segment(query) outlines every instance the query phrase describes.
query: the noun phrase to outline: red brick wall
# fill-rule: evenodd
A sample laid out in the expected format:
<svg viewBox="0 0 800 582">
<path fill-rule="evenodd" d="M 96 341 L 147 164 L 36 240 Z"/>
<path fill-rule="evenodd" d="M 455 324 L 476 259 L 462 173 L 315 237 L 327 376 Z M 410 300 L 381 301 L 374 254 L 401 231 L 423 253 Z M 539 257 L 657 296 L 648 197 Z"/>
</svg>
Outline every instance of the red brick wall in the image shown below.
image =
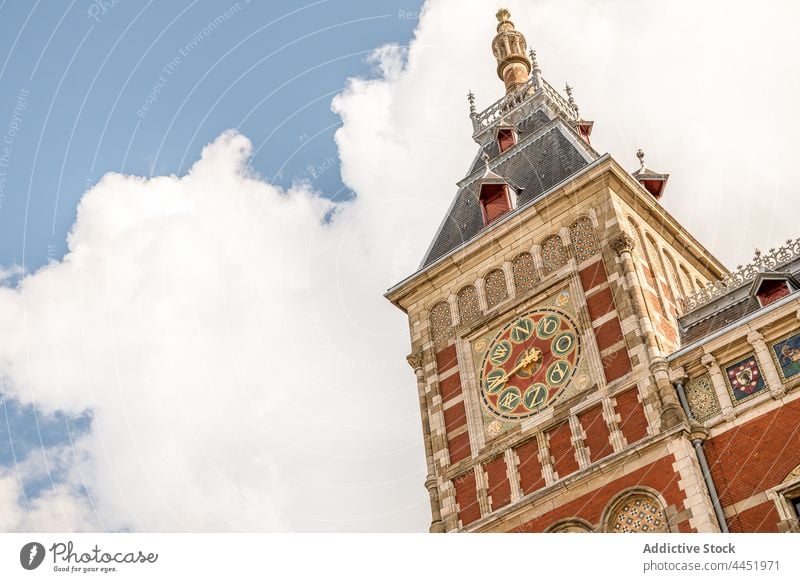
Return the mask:
<svg viewBox="0 0 800 582">
<path fill-rule="evenodd" d="M 639 402 L 639 396 L 638 389 L 635 387 L 615 396 L 616 406 L 616 410 L 620 418 L 620 428 L 628 444 L 632 444 L 647 436 L 647 420 L 641 402 Z"/>
<path fill-rule="evenodd" d="M 618 479 L 609 482 L 592 492 L 588 493 L 513 529 L 514 532 L 542 532 L 556 521 L 567 518 L 582 518 L 593 524 L 599 523 L 603 511 L 611 498 L 621 491 L 634 486 L 646 486 L 661 492 L 669 506 L 674 505 L 677 513 L 683 511 L 684 495 L 678 486 L 679 476 L 671 467 L 675 460 L 674 455 L 669 455 L 651 464 Z M 685 523 L 678 523 L 679 529 L 690 531 L 687 519 Z"/>
<path fill-rule="evenodd" d="M 580 274 L 581 283 L 584 290 L 588 291 L 607 282 L 607 275 L 601 258 L 599 260 L 581 269 Z"/>
<path fill-rule="evenodd" d="M 610 442 L 610 434 L 605 419 L 603 418 L 601 406 L 597 406 L 579 415 L 579 420 L 586 436 L 584 443 L 589 450 L 589 454 L 591 462 L 599 460 L 613 453 L 613 448 Z"/>
<path fill-rule="evenodd" d="M 461 401 L 445 409 L 444 410 L 444 419 L 447 432 L 450 433 L 461 427 L 466 425 L 466 413 L 463 401 Z"/>
<path fill-rule="evenodd" d="M 453 435 L 454 431 L 466 426 L 466 415 L 464 403 L 459 402 L 445 408 L 443 412 L 451 465 L 471 456 L 471 452 L 468 434 L 464 432 Z M 451 373 L 439 382 L 439 388 L 442 399 L 444 405 L 462 394 L 459 372 Z M 436 353 L 437 373 L 441 376 L 454 369 L 457 365 L 457 359 L 455 345 L 451 345 Z"/>
<path fill-rule="evenodd" d="M 461 394 L 460 373 L 455 373 L 439 382 L 440 392 L 443 401 L 446 401 L 455 397 Z"/>
<path fill-rule="evenodd" d="M 705 450 L 722 504 L 726 507 L 780 484 L 793 469 L 800 464 L 800 406 L 796 400 L 706 441 Z M 762 509 L 753 508 L 728 519 L 731 531 L 777 531 L 777 515 Z M 763 519 L 769 520 L 762 524 Z"/>
<path fill-rule="evenodd" d="M 592 319 L 595 320 L 605 315 L 614 309 L 613 297 L 609 287 L 605 287 L 587 298 L 587 308 Z"/>
<path fill-rule="evenodd" d="M 598 347 L 601 352 L 623 339 L 620 322 L 615 306 L 612 293 L 607 281 L 607 275 L 601 257 L 595 262 L 583 268 L 580 272 L 580 277 L 586 296 L 587 306 L 597 341 Z M 602 360 L 606 380 L 610 382 L 625 375 L 632 369 L 626 347 L 624 345 L 617 350 L 604 356 Z M 610 313 L 615 315 L 609 320 L 599 324 L 599 320 Z"/>
<path fill-rule="evenodd" d="M 437 352 L 436 357 L 437 370 L 440 375 L 451 368 L 457 365 L 457 360 L 455 344 L 451 344 L 451 345 Z"/>
<path fill-rule="evenodd" d="M 465 432 L 458 435 L 452 436 L 448 436 L 448 447 L 451 465 L 471 456 L 471 451 L 468 433 Z"/>
<path fill-rule="evenodd" d="M 741 512 L 732 518 L 728 518 L 730 532 L 749 533 L 774 533 L 778 532 L 777 524 L 780 520 L 774 501 L 769 501 L 756 506 Z"/>
<path fill-rule="evenodd" d="M 541 463 L 539 459 L 539 452 L 537 440 L 533 439 L 524 443 L 516 448 L 515 451 L 519 459 L 518 471 L 520 479 L 520 484 L 523 494 L 528 494 L 538 490 L 545 486 L 545 482 L 542 472 Z"/>
<path fill-rule="evenodd" d="M 463 526 L 465 526 L 481 518 L 480 508 L 478 503 L 477 496 L 475 476 L 472 470 L 466 473 L 456 478 L 453 482 L 456 492 L 456 502 L 459 506 L 459 510 L 458 514 Z"/>
<path fill-rule="evenodd" d="M 488 494 L 490 498 L 490 504 L 492 512 L 510 503 L 511 497 L 511 489 L 507 474 L 506 464 L 504 458 L 500 456 L 485 464 L 484 468 L 488 478 Z"/>
<path fill-rule="evenodd" d="M 573 446 L 571 440 L 572 436 L 570 428 L 568 423 L 564 423 L 549 432 L 549 445 L 551 457 L 553 458 L 553 466 L 559 478 L 563 478 L 577 471 L 579 467 L 575 455 Z"/>
</svg>

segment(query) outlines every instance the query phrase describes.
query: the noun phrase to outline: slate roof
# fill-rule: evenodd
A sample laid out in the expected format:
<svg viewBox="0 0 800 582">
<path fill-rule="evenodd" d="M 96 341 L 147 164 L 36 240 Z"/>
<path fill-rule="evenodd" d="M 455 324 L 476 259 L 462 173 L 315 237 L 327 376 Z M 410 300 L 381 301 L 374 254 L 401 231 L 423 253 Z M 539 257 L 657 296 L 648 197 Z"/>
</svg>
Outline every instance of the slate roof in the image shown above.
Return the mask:
<svg viewBox="0 0 800 582">
<path fill-rule="evenodd" d="M 755 297 L 747 297 L 739 302 L 721 309 L 709 316 L 687 327 L 680 326 L 682 345 L 687 345 L 699 340 L 732 323 L 739 320 L 756 311 L 760 308 L 759 300 Z"/>
<path fill-rule="evenodd" d="M 517 208 L 521 207 L 583 168 L 589 164 L 584 155 L 562 132 L 558 125 L 565 123 L 559 119 L 551 121 L 543 111 L 539 110 L 520 123 L 518 130 L 518 144 L 502 155 L 510 155 L 498 165 L 492 166 L 492 170 L 523 191 L 518 192 Z M 459 189 L 453 204 L 449 210 L 421 266 L 424 268 L 479 234 L 484 228 L 478 196 L 478 183 L 476 179 Z M 488 145 L 481 149 L 467 176 L 485 166 L 481 155 L 485 152 L 492 161 L 500 155 L 496 142 L 492 140 Z M 525 144 L 527 137 L 541 130 L 542 134 Z M 550 122 L 553 126 L 548 130 L 543 128 Z"/>
<path fill-rule="evenodd" d="M 713 308 L 714 303 L 719 303 L 720 307 L 701 319 L 694 318 L 691 311 L 679 319 L 679 324 L 681 340 L 683 346 L 696 342 L 730 324 L 740 320 L 762 308 L 757 298 L 749 294 L 750 285 L 742 285 L 742 286 L 717 299 L 708 306 Z M 800 270 L 790 270 L 796 279 L 800 275 Z"/>
</svg>

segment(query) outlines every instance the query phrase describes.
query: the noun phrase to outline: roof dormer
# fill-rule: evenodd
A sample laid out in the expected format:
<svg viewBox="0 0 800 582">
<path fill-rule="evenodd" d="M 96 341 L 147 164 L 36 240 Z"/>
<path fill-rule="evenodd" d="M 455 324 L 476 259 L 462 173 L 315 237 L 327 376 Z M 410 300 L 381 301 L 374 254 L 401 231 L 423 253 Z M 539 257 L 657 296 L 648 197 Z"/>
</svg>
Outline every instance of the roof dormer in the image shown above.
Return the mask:
<svg viewBox="0 0 800 582">
<path fill-rule="evenodd" d="M 638 149 L 636 155 L 640 162 L 640 168 L 631 175 L 657 200 L 661 198 L 669 178 L 669 174 L 658 173 L 646 167 L 644 163 L 644 153 L 642 149 Z"/>
<path fill-rule="evenodd" d="M 760 306 L 764 307 L 790 294 L 800 288 L 800 283 L 791 273 L 785 272 L 763 271 L 758 273 L 750 288 L 750 296 L 757 298 Z"/>
<path fill-rule="evenodd" d="M 484 155 L 484 160 L 486 164 L 486 169 L 479 181 L 479 190 L 478 194 L 484 226 L 487 226 L 502 216 L 514 210 L 517 205 L 517 193 L 520 189 L 513 186 L 505 179 L 494 172 L 490 169 L 488 156 Z"/>
<path fill-rule="evenodd" d="M 501 123 L 495 127 L 495 138 L 499 149 L 499 153 L 503 153 L 518 143 L 518 133 L 516 128 L 513 124 Z"/>
</svg>

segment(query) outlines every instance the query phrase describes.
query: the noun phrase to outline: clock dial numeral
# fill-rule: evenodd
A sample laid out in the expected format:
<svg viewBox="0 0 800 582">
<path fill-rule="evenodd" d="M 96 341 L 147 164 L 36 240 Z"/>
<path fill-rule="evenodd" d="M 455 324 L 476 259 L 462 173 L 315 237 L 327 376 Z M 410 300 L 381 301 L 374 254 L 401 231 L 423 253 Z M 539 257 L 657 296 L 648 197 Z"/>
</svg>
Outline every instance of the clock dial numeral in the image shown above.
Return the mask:
<svg viewBox="0 0 800 582">
<path fill-rule="evenodd" d="M 506 413 L 510 412 L 517 407 L 521 399 L 520 391 L 515 387 L 509 387 L 500 394 L 497 401 L 498 408 L 501 412 Z"/>
<path fill-rule="evenodd" d="M 537 336 L 541 339 L 549 339 L 561 328 L 561 320 L 559 316 L 554 314 L 548 314 L 541 319 L 536 329 Z"/>
<path fill-rule="evenodd" d="M 497 343 L 490 352 L 489 359 L 491 363 L 497 366 L 501 365 L 507 361 L 511 354 L 512 346 L 508 341 L 503 340 Z"/>
<path fill-rule="evenodd" d="M 532 320 L 527 318 L 524 318 L 517 321 L 510 330 L 510 339 L 515 343 L 521 343 L 531 337 L 534 329 L 534 324 Z"/>
<path fill-rule="evenodd" d="M 554 355 L 561 357 L 566 355 L 574 349 L 576 343 L 574 334 L 568 331 L 560 333 L 552 342 L 551 349 Z"/>
<path fill-rule="evenodd" d="M 552 363 L 548 368 L 546 374 L 546 382 L 552 386 L 557 386 L 562 384 L 568 379 L 570 372 L 570 366 L 565 360 L 559 360 Z"/>
<path fill-rule="evenodd" d="M 529 387 L 524 394 L 523 399 L 524 406 L 530 410 L 534 410 L 540 406 L 546 401 L 548 393 L 547 387 L 544 384 L 538 383 Z"/>
<path fill-rule="evenodd" d="M 489 394 L 494 394 L 501 390 L 508 380 L 507 376 L 504 370 L 500 369 L 495 369 L 486 374 L 486 392 Z"/>
</svg>

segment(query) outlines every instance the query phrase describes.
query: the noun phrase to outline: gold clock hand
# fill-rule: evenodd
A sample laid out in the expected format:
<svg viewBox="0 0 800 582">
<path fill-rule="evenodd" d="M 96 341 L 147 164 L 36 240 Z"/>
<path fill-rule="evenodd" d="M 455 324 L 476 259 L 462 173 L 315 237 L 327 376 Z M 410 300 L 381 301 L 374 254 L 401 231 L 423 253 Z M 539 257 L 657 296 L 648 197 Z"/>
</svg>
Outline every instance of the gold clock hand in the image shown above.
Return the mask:
<svg viewBox="0 0 800 582">
<path fill-rule="evenodd" d="M 514 374 L 521 369 L 539 360 L 541 353 L 537 348 L 530 348 L 517 365 L 505 374 L 506 380 L 510 375 Z"/>
</svg>

